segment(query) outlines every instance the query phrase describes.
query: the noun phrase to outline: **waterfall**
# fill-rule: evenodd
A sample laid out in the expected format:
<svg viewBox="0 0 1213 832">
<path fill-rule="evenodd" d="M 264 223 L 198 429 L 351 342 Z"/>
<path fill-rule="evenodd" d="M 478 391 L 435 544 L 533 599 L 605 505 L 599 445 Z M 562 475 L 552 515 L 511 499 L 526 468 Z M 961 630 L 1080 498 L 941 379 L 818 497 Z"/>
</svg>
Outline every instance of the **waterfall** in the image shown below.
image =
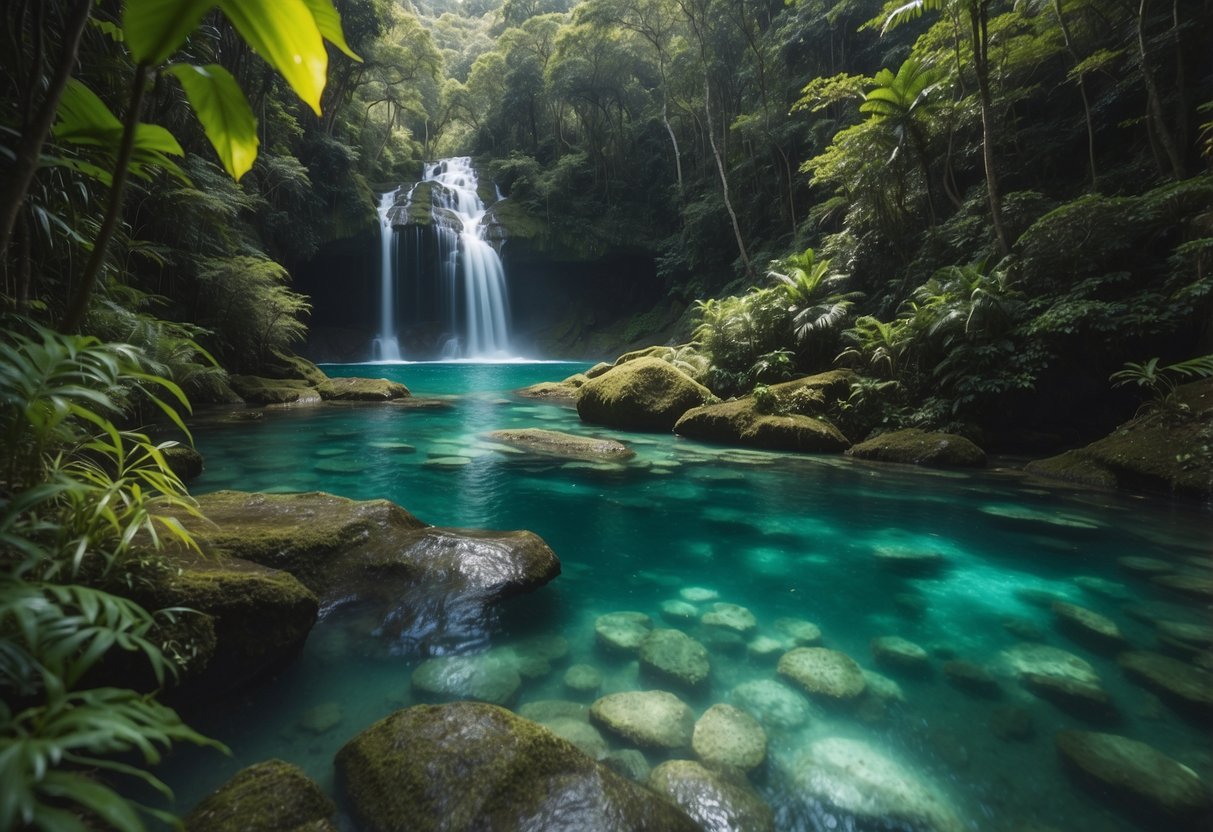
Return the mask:
<svg viewBox="0 0 1213 832">
<path fill-rule="evenodd" d="M 394 205 L 399 188 L 381 195 L 378 210 L 380 225 L 380 328 L 379 333 L 372 343 L 372 360 L 387 361 L 401 361 L 401 356 L 395 322 L 395 308 L 394 287 L 396 280 L 394 249 L 396 235 L 389 214 Z"/>
<path fill-rule="evenodd" d="M 504 358 L 510 354 L 508 295 L 502 262 L 496 250 L 486 239 L 482 221 L 487 210 L 477 191 L 478 182 L 470 157 L 456 157 L 439 161 L 426 168 L 424 181 L 433 182 L 432 201 L 434 230 L 438 236 L 439 278 L 447 299 L 450 332 L 442 351 L 444 357 Z"/>
</svg>

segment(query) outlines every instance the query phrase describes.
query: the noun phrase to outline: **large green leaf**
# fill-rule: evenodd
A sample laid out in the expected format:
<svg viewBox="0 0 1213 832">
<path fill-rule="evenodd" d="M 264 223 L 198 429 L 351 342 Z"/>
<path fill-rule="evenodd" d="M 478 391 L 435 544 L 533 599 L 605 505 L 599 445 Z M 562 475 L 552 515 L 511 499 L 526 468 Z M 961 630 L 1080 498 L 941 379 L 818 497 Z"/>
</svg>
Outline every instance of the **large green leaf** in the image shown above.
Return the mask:
<svg viewBox="0 0 1213 832">
<path fill-rule="evenodd" d="M 179 48 L 185 39 L 198 25 L 205 13 L 216 5 L 216 0 L 125 0 L 122 22 L 125 41 L 137 62 L 155 66 L 162 63 Z"/>
<path fill-rule="evenodd" d="M 57 112 L 57 121 L 53 131 L 55 138 L 60 141 L 81 144 L 105 145 L 117 140 L 111 137 L 122 135 L 122 124 L 98 96 L 80 81 L 73 79 L 68 82 L 62 94 Z"/>
<path fill-rule="evenodd" d="M 295 92 L 319 115 L 321 110 L 320 100 L 326 81 L 328 57 L 321 32 L 311 11 L 303 0 L 220 0 L 219 6 L 245 41 L 281 74 Z"/>
<path fill-rule="evenodd" d="M 235 78 L 224 68 L 215 64 L 204 66 L 178 64 L 168 69 L 180 81 L 193 108 L 226 170 L 237 181 L 252 167 L 257 155 L 259 142 L 255 117 Z"/>
<path fill-rule="evenodd" d="M 362 60 L 348 45 L 344 36 L 339 15 L 331 0 L 304 0 L 312 14 L 323 37 L 332 43 L 345 54 L 356 61 L 361 62 Z"/>
</svg>

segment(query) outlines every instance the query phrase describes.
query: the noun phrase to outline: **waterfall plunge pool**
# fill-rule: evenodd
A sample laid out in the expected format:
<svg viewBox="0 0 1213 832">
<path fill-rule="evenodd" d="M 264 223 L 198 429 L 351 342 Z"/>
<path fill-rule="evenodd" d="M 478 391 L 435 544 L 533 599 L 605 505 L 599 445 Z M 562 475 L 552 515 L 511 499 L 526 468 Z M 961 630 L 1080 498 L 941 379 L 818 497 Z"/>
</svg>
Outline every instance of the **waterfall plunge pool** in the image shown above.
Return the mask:
<svg viewBox="0 0 1213 832">
<path fill-rule="evenodd" d="M 614 611 L 644 611 L 658 627 L 678 627 L 707 642 L 699 624 L 663 621 L 662 603 L 707 595 L 748 608 L 757 620 L 756 634 L 787 641 L 776 620 L 798 618 L 820 626 L 825 644 L 875 671 L 871 640 L 896 634 L 927 648 L 933 671 L 916 677 L 878 671 L 895 682 L 878 708 L 837 712 L 791 695 L 805 722 L 769 731 L 768 762 L 750 780 L 775 811 L 778 830 L 872 829 L 805 796 L 786 775 L 806 746 L 826 738 L 846 738 L 887 757 L 937 795 L 971 831 L 1047 828 L 1095 832 L 1140 829 L 1066 779 L 1053 744 L 1059 729 L 1104 730 L 1146 742 L 1210 778 L 1209 726 L 1185 718 L 1124 676 L 1112 657 L 1088 650 L 1059 631 L 1040 598 L 1058 596 L 1113 618 L 1135 649 L 1159 650 L 1154 627 L 1134 611 L 1163 608 L 1168 618 L 1208 624 L 1208 608 L 1173 596 L 1116 564 L 1119 557 L 1145 556 L 1208 575 L 1210 516 L 1197 505 L 1051 487 L 1002 471 L 963 473 L 863 464 L 838 456 L 789 455 L 703 444 L 668 435 L 627 433 L 580 423 L 573 408 L 517 398 L 511 390 L 585 370 L 586 364 L 448 362 L 341 366 L 339 375 L 388 376 L 420 395 L 446 396 L 446 407 L 431 409 L 327 406 L 271 410 L 254 423 L 198 425 L 193 433 L 207 465 L 193 490 L 328 491 L 355 499 L 388 498 L 431 524 L 532 531 L 542 536 L 562 559 L 563 575 L 536 593 L 504 605 L 484 626 L 476 651 L 522 645 L 536 636 L 559 635 L 568 642 L 568 655 L 546 675 L 523 681 L 515 707 L 551 698 L 593 702 L 566 689 L 563 675 L 571 664 L 591 664 L 602 676 L 601 693 L 652 688 L 638 673 L 636 660 L 605 654 L 595 646 L 595 619 Z M 337 611 L 316 624 L 300 658 L 277 679 L 207 711 L 184 714 L 193 726 L 231 746 L 232 758 L 191 748 L 177 751 L 164 770 L 183 812 L 241 767 L 275 757 L 296 763 L 334 794 L 332 755 L 357 732 L 397 709 L 424 701 L 410 686 L 410 673 L 424 659 L 375 634 L 380 623 Z M 1076 654 L 1094 667 L 1121 716 L 1109 727 L 1035 697 L 1012 677 L 1005 653 L 1029 637 Z M 488 430 L 534 427 L 620 439 L 637 452 L 626 464 L 595 465 L 507 454 L 481 438 Z M 698 715 L 715 702 L 745 703 L 758 684 L 779 681 L 774 664 L 724 640 L 710 643 L 711 684 L 700 697 L 681 695 Z M 948 568 L 928 577 L 905 577 L 879 568 L 874 553 L 891 549 L 926 549 L 946 557 Z M 975 697 L 949 683 L 940 669 L 949 656 L 991 668 L 1002 692 L 998 698 Z M 909 829 L 889 817 L 879 829 Z"/>
</svg>

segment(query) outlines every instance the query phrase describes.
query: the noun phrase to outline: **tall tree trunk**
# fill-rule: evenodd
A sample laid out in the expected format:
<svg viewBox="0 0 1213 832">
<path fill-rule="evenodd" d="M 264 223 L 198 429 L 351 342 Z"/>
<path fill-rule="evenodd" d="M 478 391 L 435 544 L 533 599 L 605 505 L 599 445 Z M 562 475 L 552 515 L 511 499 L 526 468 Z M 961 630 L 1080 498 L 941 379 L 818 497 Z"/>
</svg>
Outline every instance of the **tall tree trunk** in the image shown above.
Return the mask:
<svg viewBox="0 0 1213 832">
<path fill-rule="evenodd" d="M 704 108 L 706 123 L 706 129 L 721 183 L 723 203 L 730 218 L 735 238 L 747 277 L 753 277 L 753 268 L 750 261 L 736 214 L 731 202 L 728 179 L 723 160 L 715 139 L 711 110 L 711 90 L 708 72 L 705 65 L 705 95 Z"/>
<path fill-rule="evenodd" d="M 992 222 L 1000 255 L 1006 257 L 1010 252 L 1010 245 L 1006 232 L 1002 214 L 1001 193 L 994 160 L 994 131 L 989 72 L 988 41 L 988 17 L 987 0 L 973 0 L 969 7 L 974 56 L 974 63 L 977 79 L 981 112 L 983 157 Z"/>
<path fill-rule="evenodd" d="M 92 0 L 77 0 L 68 12 L 59 56 L 41 103 L 30 122 L 24 125 L 7 181 L 0 192 L 0 264 L 5 261 L 17 216 L 37 170 L 43 146 L 54 122 L 60 99 L 69 80 L 76 61 L 80 42 L 92 5 Z M 39 67 L 32 67 L 30 81 L 31 87 L 39 72 Z"/>
<path fill-rule="evenodd" d="M 1137 16 L 1137 37 L 1139 52 L 1140 69 L 1147 94 L 1147 117 L 1152 125 L 1153 131 L 1166 156 L 1173 177 L 1178 180 L 1184 178 L 1185 167 L 1182 155 L 1168 126 L 1162 106 L 1160 93 L 1148 61 L 1149 57 L 1145 34 L 1145 20 L 1148 9 L 1148 0 L 1140 0 Z"/>
<path fill-rule="evenodd" d="M 82 323 L 109 247 L 109 243 L 120 219 L 126 182 L 150 68 L 143 64 L 136 65 L 129 103 L 124 119 L 123 132 L 115 164 L 106 213 L 95 241 L 79 285 L 60 326 L 61 331 L 68 333 L 77 331 Z"/>
<path fill-rule="evenodd" d="M 1094 128 L 1090 104 L 1085 82 L 1085 73 L 1080 72 L 1077 77 L 1078 84 L 1083 107 L 1088 143 L 1088 159 L 1092 191 L 1098 190 L 1098 175 L 1096 166 Z M 1080 64 L 1081 60 L 1074 45 L 1070 30 L 1064 16 L 1060 0 L 1053 0 L 1052 6 L 1062 35 L 1065 46 L 1076 66 Z"/>
</svg>

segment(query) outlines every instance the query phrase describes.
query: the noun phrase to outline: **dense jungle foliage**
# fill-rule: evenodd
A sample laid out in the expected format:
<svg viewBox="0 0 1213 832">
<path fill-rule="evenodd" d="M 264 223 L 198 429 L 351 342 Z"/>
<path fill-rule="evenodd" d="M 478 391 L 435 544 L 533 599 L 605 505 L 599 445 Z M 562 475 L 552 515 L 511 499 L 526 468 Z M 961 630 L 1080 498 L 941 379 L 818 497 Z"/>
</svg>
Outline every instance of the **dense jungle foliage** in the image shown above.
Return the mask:
<svg viewBox="0 0 1213 832">
<path fill-rule="evenodd" d="M 145 770 L 171 741 L 205 742 L 151 695 L 108 686 L 103 660 L 113 647 L 143 657 L 160 684 L 190 658 L 168 633 L 183 613 L 149 613 L 125 596 L 157 573 L 163 546 L 191 547 L 191 537 L 154 509 L 190 503 L 166 456 L 173 449 L 136 429 L 159 413 L 180 423 L 190 400 L 228 399 L 226 372 L 266 372 L 305 332 L 310 300 L 292 289 L 290 275 L 328 243 L 374 228 L 373 185 L 415 178 L 420 159 L 471 153 L 555 244 L 650 255 L 670 302 L 689 309 L 668 357 L 726 397 L 795 375 L 844 364 L 864 374 L 846 405 L 854 432 L 912 424 L 979 432 L 1067 426 L 1058 402 L 1108 401 L 1109 379 L 1162 394 L 1177 380 L 1208 372 L 1213 304 L 1213 9 L 1209 0 L 591 0 L 3 0 L 0 63 L 0 259 L 2 270 L 0 545 L 0 828 L 143 828 L 138 808 L 110 788 L 124 777 L 161 787 Z M 1073 420 L 1087 427 L 1131 415 L 1135 401 L 1125 397 L 1121 409 Z"/>
</svg>

